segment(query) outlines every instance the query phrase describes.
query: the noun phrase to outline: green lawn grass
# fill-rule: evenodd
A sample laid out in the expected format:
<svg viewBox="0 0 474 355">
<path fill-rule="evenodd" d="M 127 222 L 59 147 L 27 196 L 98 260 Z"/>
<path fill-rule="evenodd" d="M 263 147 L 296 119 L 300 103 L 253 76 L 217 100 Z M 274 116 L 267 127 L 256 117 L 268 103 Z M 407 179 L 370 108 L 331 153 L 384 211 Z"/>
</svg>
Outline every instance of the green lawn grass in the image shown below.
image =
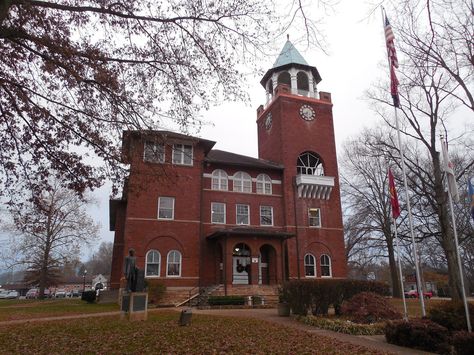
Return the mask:
<svg viewBox="0 0 474 355">
<path fill-rule="evenodd" d="M 101 312 L 118 311 L 119 309 L 118 304 L 89 304 L 79 299 L 49 299 L 45 300 L 0 300 L 0 321 L 14 320 L 69 315 L 93 313 Z"/>
<path fill-rule="evenodd" d="M 328 338 L 256 319 L 200 315 L 193 314 L 191 326 L 178 327 L 179 313 L 174 311 L 161 311 L 150 312 L 148 321 L 130 322 L 115 316 L 85 319 L 76 319 L 0 326 L 0 335 L 1 353 L 20 353 L 51 354 L 75 353 L 100 354 L 170 354 L 278 354 L 373 354 L 380 353 L 360 346 L 344 343 L 332 338 Z"/>
<path fill-rule="evenodd" d="M 422 316 L 420 300 L 412 298 L 407 298 L 406 300 L 407 306 L 407 310 L 409 318 L 419 318 Z M 425 308 L 427 312 L 431 307 L 435 307 L 441 303 L 449 301 L 450 300 L 434 299 L 425 299 Z M 389 300 L 394 307 L 403 315 L 404 310 L 403 303 L 402 299 L 393 298 Z"/>
</svg>

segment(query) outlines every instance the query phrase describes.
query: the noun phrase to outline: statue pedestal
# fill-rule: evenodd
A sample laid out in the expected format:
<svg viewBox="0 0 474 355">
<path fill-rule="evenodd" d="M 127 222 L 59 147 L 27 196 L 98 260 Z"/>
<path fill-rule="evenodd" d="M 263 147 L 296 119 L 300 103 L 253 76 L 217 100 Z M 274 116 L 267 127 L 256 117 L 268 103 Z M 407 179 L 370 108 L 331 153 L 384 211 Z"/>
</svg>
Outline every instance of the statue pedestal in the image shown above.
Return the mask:
<svg viewBox="0 0 474 355">
<path fill-rule="evenodd" d="M 121 298 L 121 319 L 127 319 L 131 321 L 143 320 L 147 320 L 147 316 L 148 292 L 123 292 Z"/>
</svg>

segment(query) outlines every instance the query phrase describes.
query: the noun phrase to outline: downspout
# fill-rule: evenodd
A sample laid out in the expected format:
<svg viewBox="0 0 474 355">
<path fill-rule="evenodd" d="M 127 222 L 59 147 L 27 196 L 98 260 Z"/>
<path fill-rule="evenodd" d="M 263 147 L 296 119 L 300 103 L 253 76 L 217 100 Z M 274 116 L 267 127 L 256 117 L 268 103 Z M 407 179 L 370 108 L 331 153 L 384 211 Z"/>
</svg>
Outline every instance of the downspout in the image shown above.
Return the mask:
<svg viewBox="0 0 474 355">
<path fill-rule="evenodd" d="M 224 241 L 223 261 L 223 269 L 224 273 L 223 277 L 224 285 L 224 293 L 226 297 L 227 295 L 227 243 L 228 233 L 226 233 Z"/>
<path fill-rule="evenodd" d="M 299 243 L 298 232 L 297 211 L 297 205 L 296 201 L 297 195 L 296 176 L 295 176 L 293 180 L 294 194 L 293 198 L 294 206 L 295 229 L 296 246 L 297 266 L 297 276 L 299 280 L 301 278 L 300 273 L 300 252 Z"/>
<path fill-rule="evenodd" d="M 204 242 L 203 222 L 202 217 L 203 219 L 204 201 L 203 195 L 204 185 L 204 176 L 203 178 L 204 170 L 204 163 L 205 165 L 204 158 L 201 163 L 200 180 L 201 184 L 200 193 L 200 200 L 199 223 L 199 234 L 200 234 L 198 250 L 199 263 L 198 270 L 198 287 L 200 292 L 202 285 L 202 262 L 203 264 L 202 246 Z"/>
</svg>

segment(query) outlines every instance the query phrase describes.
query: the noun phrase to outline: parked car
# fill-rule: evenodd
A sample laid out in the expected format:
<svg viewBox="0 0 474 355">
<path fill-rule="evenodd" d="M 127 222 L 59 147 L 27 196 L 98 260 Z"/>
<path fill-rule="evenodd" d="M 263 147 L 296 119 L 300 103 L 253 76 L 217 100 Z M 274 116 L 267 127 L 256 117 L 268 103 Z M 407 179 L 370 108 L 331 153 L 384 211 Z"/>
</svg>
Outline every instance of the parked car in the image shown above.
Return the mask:
<svg viewBox="0 0 474 355">
<path fill-rule="evenodd" d="M 80 291 L 78 290 L 73 290 L 72 293 L 72 297 L 80 297 Z"/>
<path fill-rule="evenodd" d="M 416 290 L 411 290 L 407 292 L 405 292 L 405 297 L 408 298 L 418 298 L 418 291 Z M 423 292 L 423 293 L 424 298 L 431 299 L 429 298 L 433 297 L 433 293 L 430 291 L 426 291 L 428 292 Z"/>
<path fill-rule="evenodd" d="M 6 299 L 9 292 L 9 290 L 2 290 L 4 289 L 0 290 L 0 299 Z"/>
<path fill-rule="evenodd" d="M 55 294 L 55 298 L 66 298 L 67 294 L 66 290 L 64 289 L 60 289 L 56 290 Z"/>
<path fill-rule="evenodd" d="M 38 298 L 39 294 L 39 289 L 37 288 L 33 288 L 29 290 L 28 291 L 26 294 L 26 299 L 34 299 Z"/>
<path fill-rule="evenodd" d="M 7 299 L 15 299 L 19 297 L 19 292 L 18 292 L 14 290 L 12 291 L 10 291 L 6 296 Z"/>
</svg>

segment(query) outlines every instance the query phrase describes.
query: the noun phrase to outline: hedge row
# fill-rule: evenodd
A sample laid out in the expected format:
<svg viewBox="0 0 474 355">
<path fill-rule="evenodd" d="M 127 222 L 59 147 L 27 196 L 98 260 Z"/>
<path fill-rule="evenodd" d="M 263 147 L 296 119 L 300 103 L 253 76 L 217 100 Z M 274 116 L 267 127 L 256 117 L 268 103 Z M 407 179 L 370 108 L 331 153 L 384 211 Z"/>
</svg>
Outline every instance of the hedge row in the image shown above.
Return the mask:
<svg viewBox="0 0 474 355">
<path fill-rule="evenodd" d="M 342 333 L 354 335 L 377 335 L 384 334 L 385 322 L 376 323 L 370 324 L 360 324 L 352 322 L 347 320 L 335 318 L 327 318 L 311 316 L 301 317 L 301 316 L 297 319 L 307 325 L 318 327 L 317 328 L 330 330 Z"/>
<path fill-rule="evenodd" d="M 242 296 L 209 296 L 208 301 L 209 305 L 213 306 L 216 305 L 244 305 L 245 303 L 245 298 Z"/>
<path fill-rule="evenodd" d="M 314 315 L 327 315 L 329 307 L 333 306 L 337 315 L 341 315 L 341 308 L 342 302 L 361 292 L 373 292 L 382 295 L 389 295 L 389 290 L 388 285 L 379 282 L 343 279 L 319 279 L 315 280 L 297 280 L 284 283 L 280 291 L 280 302 L 288 302 L 293 313 L 299 315 L 306 316 L 309 310 Z"/>
</svg>

